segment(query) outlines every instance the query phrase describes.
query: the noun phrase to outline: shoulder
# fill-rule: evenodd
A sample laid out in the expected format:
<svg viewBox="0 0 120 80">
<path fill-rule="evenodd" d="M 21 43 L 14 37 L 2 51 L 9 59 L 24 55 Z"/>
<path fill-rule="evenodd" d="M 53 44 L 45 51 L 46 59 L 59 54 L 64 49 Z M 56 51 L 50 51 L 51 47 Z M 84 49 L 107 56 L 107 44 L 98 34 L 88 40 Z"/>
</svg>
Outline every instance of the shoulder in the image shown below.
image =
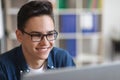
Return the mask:
<svg viewBox="0 0 120 80">
<path fill-rule="evenodd" d="M 70 56 L 69 52 L 66 50 L 61 48 L 55 47 L 54 47 L 51 52 L 53 53 L 51 54 L 62 56 L 66 56 L 64 55 L 69 56 Z"/>
<path fill-rule="evenodd" d="M 61 61 L 68 61 L 66 60 L 71 61 L 73 59 L 69 52 L 67 50 L 60 48 L 54 47 L 52 51 L 51 52 L 52 58 L 53 56 L 56 60 Z"/>
<path fill-rule="evenodd" d="M 4 53 L 0 55 L 0 72 L 2 72 L 2 74 L 6 74 L 8 73 L 9 77 L 10 75 L 14 75 L 12 74 L 14 73 L 16 69 L 15 70 L 16 66 L 14 63 L 18 61 L 17 60 L 15 57 L 16 57 L 16 53 L 18 52 L 16 52 L 18 48 L 15 48 L 11 50 Z M 10 74 L 9 75 L 9 73 L 10 73 Z M 6 75 L 6 76 L 7 76 L 8 75 Z"/>
<path fill-rule="evenodd" d="M 13 59 L 14 53 L 13 55 L 13 50 L 11 50 L 9 51 L 4 53 L 0 55 L 0 70 L 1 74 L 0 72 L 0 77 L 2 77 L 2 80 L 8 80 L 6 79 L 4 78 L 9 78 L 7 77 L 13 75 L 13 74 L 15 71 L 14 60 Z"/>
<path fill-rule="evenodd" d="M 9 64 L 11 61 L 12 63 L 12 61 L 15 56 L 15 55 L 17 48 L 15 48 L 13 49 L 1 54 L 0 57 L 0 63 L 5 64 Z"/>
<path fill-rule="evenodd" d="M 60 48 L 54 47 L 51 52 L 50 54 L 52 59 L 53 59 L 57 67 L 66 67 L 75 66 L 75 64 L 72 57 L 67 50 Z"/>
</svg>

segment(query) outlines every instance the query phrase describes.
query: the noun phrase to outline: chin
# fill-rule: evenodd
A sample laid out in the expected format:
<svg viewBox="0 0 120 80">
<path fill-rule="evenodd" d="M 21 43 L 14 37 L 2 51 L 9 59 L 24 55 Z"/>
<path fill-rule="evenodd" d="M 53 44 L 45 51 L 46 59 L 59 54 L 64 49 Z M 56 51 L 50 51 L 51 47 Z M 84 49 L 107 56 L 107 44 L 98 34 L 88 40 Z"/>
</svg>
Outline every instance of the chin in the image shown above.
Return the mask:
<svg viewBox="0 0 120 80">
<path fill-rule="evenodd" d="M 40 60 L 45 60 L 49 57 L 39 57 Z"/>
<path fill-rule="evenodd" d="M 49 50 L 45 51 L 41 51 L 37 53 L 36 52 L 36 57 L 37 55 L 39 59 L 47 59 L 51 50 L 50 48 Z"/>
<path fill-rule="evenodd" d="M 48 55 L 42 55 L 37 57 L 40 57 L 38 58 L 44 60 L 48 58 Z"/>
</svg>

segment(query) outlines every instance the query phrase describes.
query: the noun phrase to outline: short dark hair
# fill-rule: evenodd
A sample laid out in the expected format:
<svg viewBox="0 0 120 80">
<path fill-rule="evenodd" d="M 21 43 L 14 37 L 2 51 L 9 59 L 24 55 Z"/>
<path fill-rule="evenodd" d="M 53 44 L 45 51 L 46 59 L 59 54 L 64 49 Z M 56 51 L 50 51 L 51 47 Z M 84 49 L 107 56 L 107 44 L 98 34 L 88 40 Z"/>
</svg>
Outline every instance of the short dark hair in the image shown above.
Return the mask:
<svg viewBox="0 0 120 80">
<path fill-rule="evenodd" d="M 48 1 L 33 1 L 29 2 L 23 5 L 20 9 L 17 15 L 17 28 L 22 31 L 24 30 L 26 21 L 32 17 L 44 15 L 46 15 L 50 16 L 54 23 L 53 11 L 52 4 L 52 3 Z"/>
</svg>

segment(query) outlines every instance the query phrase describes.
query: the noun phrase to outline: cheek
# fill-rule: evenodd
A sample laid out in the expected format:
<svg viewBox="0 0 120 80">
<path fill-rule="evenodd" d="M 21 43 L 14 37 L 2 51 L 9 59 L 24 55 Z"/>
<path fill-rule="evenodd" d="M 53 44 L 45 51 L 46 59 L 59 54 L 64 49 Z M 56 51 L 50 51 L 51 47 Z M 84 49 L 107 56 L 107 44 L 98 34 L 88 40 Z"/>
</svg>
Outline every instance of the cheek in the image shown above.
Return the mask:
<svg viewBox="0 0 120 80">
<path fill-rule="evenodd" d="M 53 46 L 55 42 L 56 41 L 50 41 L 50 45 Z"/>
<path fill-rule="evenodd" d="M 29 48 L 35 47 L 34 46 L 35 44 L 28 38 L 24 38 L 21 43 L 23 45 Z"/>
<path fill-rule="evenodd" d="M 29 53 L 31 53 L 32 51 L 32 54 L 35 50 L 35 48 L 37 44 L 33 43 L 29 41 L 25 42 L 27 41 L 23 42 L 22 46 L 23 44 L 24 46 Z"/>
<path fill-rule="evenodd" d="M 32 41 L 30 36 L 24 36 L 22 39 L 23 44 L 30 45 L 34 44 L 33 43 L 33 41 Z"/>
</svg>

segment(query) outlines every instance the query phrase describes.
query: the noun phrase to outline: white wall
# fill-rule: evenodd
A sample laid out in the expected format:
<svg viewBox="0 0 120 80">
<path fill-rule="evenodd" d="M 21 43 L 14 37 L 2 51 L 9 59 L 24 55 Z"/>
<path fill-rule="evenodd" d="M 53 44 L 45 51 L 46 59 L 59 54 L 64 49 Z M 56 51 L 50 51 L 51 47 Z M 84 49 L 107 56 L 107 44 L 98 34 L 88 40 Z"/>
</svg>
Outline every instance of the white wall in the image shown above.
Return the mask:
<svg viewBox="0 0 120 80">
<path fill-rule="evenodd" d="M 106 55 L 104 56 L 108 56 L 106 59 L 106 60 L 109 59 L 109 58 L 111 54 L 111 45 L 110 38 L 113 33 L 112 34 L 110 33 L 114 31 L 111 30 L 116 29 L 118 28 L 116 27 L 119 27 L 118 29 L 120 29 L 120 5 L 120 0 L 103 0 L 103 24 L 104 38 L 104 52 Z"/>
</svg>

